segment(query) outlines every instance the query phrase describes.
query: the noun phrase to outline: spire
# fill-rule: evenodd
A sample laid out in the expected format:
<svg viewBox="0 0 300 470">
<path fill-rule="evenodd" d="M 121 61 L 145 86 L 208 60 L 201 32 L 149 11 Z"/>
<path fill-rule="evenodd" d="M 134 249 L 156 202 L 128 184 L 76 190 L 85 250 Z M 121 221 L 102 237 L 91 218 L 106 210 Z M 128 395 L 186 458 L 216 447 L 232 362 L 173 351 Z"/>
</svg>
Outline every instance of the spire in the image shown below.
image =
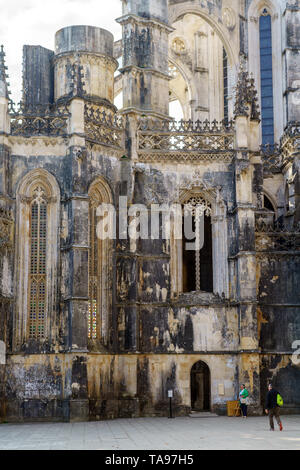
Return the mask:
<svg viewBox="0 0 300 470">
<path fill-rule="evenodd" d="M 255 81 L 253 77 L 250 78 L 246 65 L 245 60 L 241 59 L 240 67 L 236 89 L 236 99 L 234 113 L 235 117 L 239 116 L 243 116 L 250 117 L 251 120 L 260 120 L 260 112 L 259 108 L 257 91 L 255 85 Z"/>
<path fill-rule="evenodd" d="M 253 76 L 251 76 L 250 81 L 249 92 L 249 96 L 251 104 L 251 112 L 250 119 L 260 121 L 260 110 L 258 100 L 258 95 L 257 90 L 255 85 L 255 81 Z"/>
<path fill-rule="evenodd" d="M 7 71 L 7 67 L 5 65 L 5 57 L 4 48 L 2 44 L 0 47 L 0 97 L 5 97 L 3 98 L 9 99 L 9 95 L 10 93 L 8 88 L 9 84 L 7 80 L 8 76 L 6 72 Z"/>
</svg>

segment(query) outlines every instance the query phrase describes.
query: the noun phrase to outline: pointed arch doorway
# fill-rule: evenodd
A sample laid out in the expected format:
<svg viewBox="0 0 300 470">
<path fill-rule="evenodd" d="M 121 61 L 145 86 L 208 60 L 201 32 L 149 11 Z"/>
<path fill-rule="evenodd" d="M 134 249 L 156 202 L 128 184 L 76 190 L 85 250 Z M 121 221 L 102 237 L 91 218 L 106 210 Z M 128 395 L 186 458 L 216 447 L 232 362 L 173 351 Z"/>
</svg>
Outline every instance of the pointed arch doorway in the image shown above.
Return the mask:
<svg viewBox="0 0 300 470">
<path fill-rule="evenodd" d="M 194 364 L 191 370 L 191 407 L 192 411 L 210 411 L 211 393 L 210 391 L 211 387 L 210 372 L 209 367 L 203 361 L 199 361 Z"/>
</svg>

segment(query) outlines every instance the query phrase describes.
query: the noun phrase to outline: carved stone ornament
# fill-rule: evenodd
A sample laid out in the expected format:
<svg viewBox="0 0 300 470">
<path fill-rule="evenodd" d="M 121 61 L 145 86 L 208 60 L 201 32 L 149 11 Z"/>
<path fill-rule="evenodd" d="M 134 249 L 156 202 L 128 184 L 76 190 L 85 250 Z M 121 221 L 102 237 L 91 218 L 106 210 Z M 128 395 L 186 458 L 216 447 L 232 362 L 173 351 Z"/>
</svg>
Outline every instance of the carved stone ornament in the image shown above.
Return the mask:
<svg viewBox="0 0 300 470">
<path fill-rule="evenodd" d="M 223 9 L 222 16 L 222 20 L 225 26 L 229 29 L 234 29 L 236 25 L 236 17 L 234 11 L 230 8 L 227 7 Z"/>
<path fill-rule="evenodd" d="M 172 48 L 176 54 L 181 54 L 185 52 L 186 52 L 186 47 L 184 41 L 180 38 L 175 38 L 172 43 Z"/>
<path fill-rule="evenodd" d="M 221 186 L 212 186 L 205 182 L 202 177 L 199 170 L 195 170 L 193 176 L 185 184 L 181 186 L 180 191 L 180 202 L 183 204 L 187 203 L 191 199 L 200 197 L 206 200 L 208 204 L 207 208 L 211 206 L 212 200 L 217 204 L 223 205 L 220 194 L 222 189 Z M 211 216 L 211 210 L 210 213 Z"/>
</svg>

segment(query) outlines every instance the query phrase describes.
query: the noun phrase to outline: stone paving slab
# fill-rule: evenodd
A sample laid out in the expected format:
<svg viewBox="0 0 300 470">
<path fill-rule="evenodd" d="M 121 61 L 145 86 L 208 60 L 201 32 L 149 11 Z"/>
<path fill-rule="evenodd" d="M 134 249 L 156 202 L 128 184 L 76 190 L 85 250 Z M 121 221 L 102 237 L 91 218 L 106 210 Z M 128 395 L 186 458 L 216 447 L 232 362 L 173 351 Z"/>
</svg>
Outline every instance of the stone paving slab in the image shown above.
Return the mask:
<svg viewBox="0 0 300 470">
<path fill-rule="evenodd" d="M 249 450 L 290 450 L 300 450 L 300 415 L 282 416 L 284 429 L 281 433 L 276 426 L 275 432 L 269 431 L 268 417 L 250 417 L 246 419 L 225 417 L 214 417 L 195 419 L 188 417 L 183 417 L 172 419 L 158 418 L 123 419 L 112 421 L 105 421 L 81 423 L 52 423 L 0 424 L 0 450 L 7 450 L 131 450 Z"/>
</svg>

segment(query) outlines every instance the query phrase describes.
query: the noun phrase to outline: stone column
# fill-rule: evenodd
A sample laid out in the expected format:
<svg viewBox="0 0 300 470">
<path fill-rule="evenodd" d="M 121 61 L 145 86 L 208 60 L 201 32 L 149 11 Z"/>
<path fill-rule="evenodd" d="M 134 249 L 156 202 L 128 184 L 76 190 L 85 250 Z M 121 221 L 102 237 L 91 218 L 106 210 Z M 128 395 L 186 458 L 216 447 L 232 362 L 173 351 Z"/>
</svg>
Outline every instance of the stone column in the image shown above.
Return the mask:
<svg viewBox="0 0 300 470">
<path fill-rule="evenodd" d="M 195 69 L 196 79 L 198 86 L 198 105 L 195 110 L 194 119 L 203 121 L 209 118 L 209 80 L 208 57 L 208 39 L 207 34 L 198 31 L 195 35 L 196 63 Z"/>
<path fill-rule="evenodd" d="M 237 292 L 240 332 L 240 375 L 239 379 L 241 383 L 245 383 L 250 389 L 252 408 L 252 412 L 258 412 L 260 401 L 259 356 L 258 340 L 257 315 L 256 274 L 255 229 L 255 211 L 256 207 L 254 203 L 252 191 L 253 187 L 253 177 L 254 169 L 250 161 L 249 148 L 251 144 L 251 132 L 250 119 L 245 116 L 239 116 L 236 123 L 237 145 L 237 157 L 235 167 L 236 205 L 235 209 L 236 251 Z"/>
</svg>

